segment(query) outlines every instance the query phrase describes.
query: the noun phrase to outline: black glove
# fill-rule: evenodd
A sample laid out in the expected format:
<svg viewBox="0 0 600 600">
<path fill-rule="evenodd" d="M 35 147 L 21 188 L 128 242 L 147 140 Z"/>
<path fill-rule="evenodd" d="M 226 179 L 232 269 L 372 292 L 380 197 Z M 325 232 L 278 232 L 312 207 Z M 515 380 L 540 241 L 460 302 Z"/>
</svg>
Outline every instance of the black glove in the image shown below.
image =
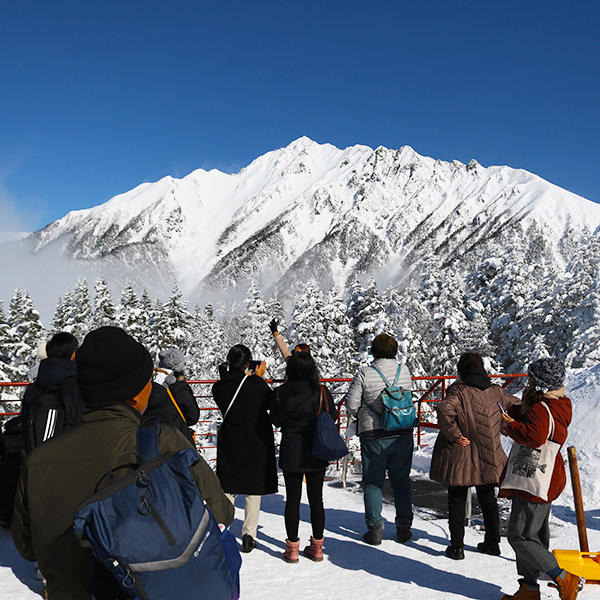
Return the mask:
<svg viewBox="0 0 600 600">
<path fill-rule="evenodd" d="M 278 324 L 276 320 L 277 319 L 272 319 L 269 324 L 269 327 L 272 333 L 274 334 L 278 332 Z"/>
</svg>

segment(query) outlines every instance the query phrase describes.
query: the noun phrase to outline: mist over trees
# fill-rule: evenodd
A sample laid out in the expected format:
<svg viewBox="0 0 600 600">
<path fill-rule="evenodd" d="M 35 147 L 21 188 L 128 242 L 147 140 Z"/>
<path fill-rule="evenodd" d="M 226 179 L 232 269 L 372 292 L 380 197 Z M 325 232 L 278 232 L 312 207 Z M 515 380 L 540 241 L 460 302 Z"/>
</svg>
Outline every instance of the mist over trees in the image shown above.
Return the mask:
<svg viewBox="0 0 600 600">
<path fill-rule="evenodd" d="M 84 279 L 57 301 L 53 320 L 44 328 L 27 291 L 16 289 L 6 309 L 0 301 L 0 381 L 25 380 L 28 370 L 38 361 L 37 346 L 58 331 L 70 331 L 81 341 L 89 330 L 104 325 L 119 325 L 145 345 L 156 358 L 158 350 L 169 347 L 181 348 L 187 356 L 187 376 L 196 379 L 216 379 L 218 364 L 223 361 L 231 344 L 243 343 L 251 348 L 254 358 L 267 360 L 269 377 L 282 377 L 284 366 L 267 324 L 273 318 L 278 319 L 280 332 L 291 346 L 301 342 L 308 343 L 324 377 L 351 377 L 366 358 L 368 345 L 376 334 L 386 331 L 399 339 L 400 353 L 415 375 L 454 375 L 457 359 L 463 351 L 477 351 L 485 356 L 488 369 L 495 372 L 522 372 L 531 359 L 547 356 L 563 356 L 569 367 L 587 367 L 600 361 L 600 242 L 596 239 L 571 239 L 563 255 L 569 257 L 558 270 L 542 238 L 530 237 L 529 244 L 511 243 L 502 255 L 490 251 L 476 264 L 466 264 L 467 276 L 451 268 L 440 268 L 434 256 L 422 265 L 420 276 L 380 291 L 374 279 L 352 281 L 343 297 L 306 283 L 286 312 L 277 294 L 265 299 L 257 283 L 251 283 L 243 302 L 188 304 L 176 284 L 167 300 L 152 299 L 146 290 L 137 290 L 129 282 L 115 301 L 104 278 L 96 279 L 92 292 Z"/>
</svg>

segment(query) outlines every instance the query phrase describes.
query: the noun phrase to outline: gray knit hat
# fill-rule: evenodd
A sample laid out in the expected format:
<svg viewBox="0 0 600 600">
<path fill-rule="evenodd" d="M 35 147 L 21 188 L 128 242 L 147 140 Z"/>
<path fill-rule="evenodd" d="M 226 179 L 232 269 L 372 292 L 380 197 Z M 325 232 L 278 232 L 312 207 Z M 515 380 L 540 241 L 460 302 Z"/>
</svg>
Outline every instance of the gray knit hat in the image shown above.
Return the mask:
<svg viewBox="0 0 600 600">
<path fill-rule="evenodd" d="M 185 355 L 181 350 L 174 348 L 170 349 L 166 349 L 159 352 L 159 367 L 170 369 L 176 372 L 184 371 L 185 363 Z"/>
<path fill-rule="evenodd" d="M 559 389 L 564 386 L 565 372 L 565 365 L 563 360 L 559 358 L 543 358 L 535 361 L 529 365 L 528 374 L 536 388 L 544 392 Z"/>
</svg>

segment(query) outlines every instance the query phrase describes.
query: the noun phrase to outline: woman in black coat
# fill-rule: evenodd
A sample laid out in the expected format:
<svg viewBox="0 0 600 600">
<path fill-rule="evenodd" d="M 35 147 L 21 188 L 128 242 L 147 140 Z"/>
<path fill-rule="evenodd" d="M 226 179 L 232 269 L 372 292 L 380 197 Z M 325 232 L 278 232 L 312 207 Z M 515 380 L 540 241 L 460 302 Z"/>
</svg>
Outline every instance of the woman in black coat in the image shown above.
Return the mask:
<svg viewBox="0 0 600 600">
<path fill-rule="evenodd" d="M 299 546 L 298 530 L 300 517 L 300 503 L 303 478 L 306 482 L 311 518 L 312 531 L 311 544 L 304 549 L 305 556 L 319 562 L 323 557 L 322 551 L 325 516 L 322 493 L 325 471 L 329 463 L 312 455 L 315 420 L 321 404 L 323 410 L 327 410 L 335 423 L 338 417 L 338 413 L 330 393 L 325 387 L 320 385 L 318 370 L 310 354 L 303 352 L 295 352 L 288 361 L 286 370 L 287 382 L 276 390 L 276 396 L 271 412 L 271 419 L 274 424 L 281 427 L 281 440 L 279 456 L 279 466 L 283 471 L 286 487 L 285 523 L 287 536 L 284 558 L 287 562 L 298 562 Z"/>
<path fill-rule="evenodd" d="M 247 374 L 251 356 L 250 350 L 241 343 L 230 349 L 226 362 L 219 367 L 221 379 L 213 385 L 212 392 L 216 403 L 224 417 L 217 439 L 217 471 L 223 490 L 233 503 L 237 494 L 245 495 L 245 517 L 242 529 L 242 551 L 249 552 L 254 548 L 262 495 L 276 493 L 278 488 L 273 429 L 270 422 L 268 412 L 273 392 L 262 378 L 264 362 L 257 369 L 258 374 Z"/>
</svg>

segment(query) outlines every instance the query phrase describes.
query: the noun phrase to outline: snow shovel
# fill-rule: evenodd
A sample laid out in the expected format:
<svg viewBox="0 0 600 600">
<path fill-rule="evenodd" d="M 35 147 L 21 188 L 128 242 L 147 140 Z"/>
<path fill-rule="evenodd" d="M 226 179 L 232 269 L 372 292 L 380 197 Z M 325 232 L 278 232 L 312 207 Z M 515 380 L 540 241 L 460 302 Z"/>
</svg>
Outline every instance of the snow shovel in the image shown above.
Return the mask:
<svg viewBox="0 0 600 600">
<path fill-rule="evenodd" d="M 600 584 L 600 552 L 590 552 L 588 542 L 578 468 L 575 446 L 567 448 L 571 476 L 579 539 L 580 551 L 554 549 L 553 553 L 560 567 L 569 572 L 584 578 L 587 584 Z"/>
</svg>

